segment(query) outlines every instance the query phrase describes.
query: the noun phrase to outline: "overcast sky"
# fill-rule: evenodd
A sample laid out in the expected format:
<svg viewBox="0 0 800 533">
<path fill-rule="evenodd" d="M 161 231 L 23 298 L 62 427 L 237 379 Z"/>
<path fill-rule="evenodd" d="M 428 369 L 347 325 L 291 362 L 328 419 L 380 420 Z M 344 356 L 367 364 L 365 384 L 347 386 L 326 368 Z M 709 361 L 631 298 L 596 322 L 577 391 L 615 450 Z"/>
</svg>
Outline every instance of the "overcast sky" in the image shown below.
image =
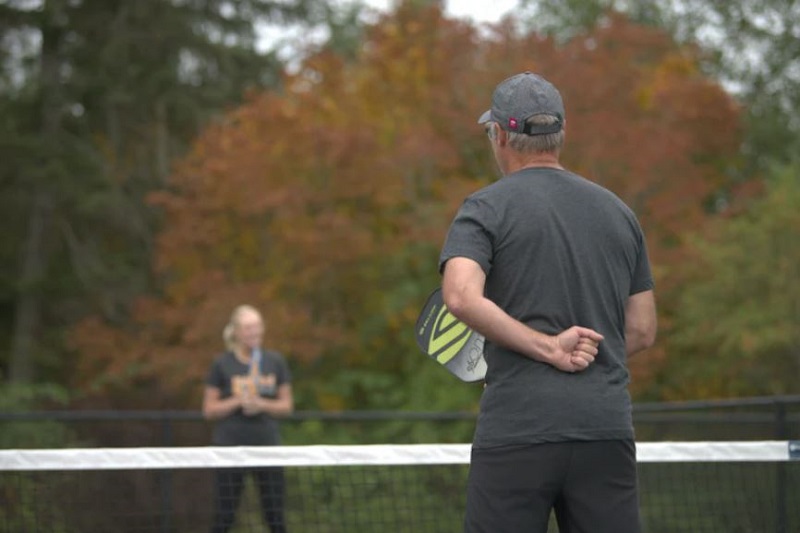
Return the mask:
<svg viewBox="0 0 800 533">
<path fill-rule="evenodd" d="M 262 49 L 272 49 L 277 43 L 280 57 L 289 62 L 289 69 L 292 69 L 298 46 L 302 48 L 302 43 L 314 42 L 319 43 L 324 42 L 327 36 L 314 30 L 310 31 L 306 28 L 287 26 L 268 25 L 260 28 Z M 476 24 L 497 22 L 512 9 L 518 5 L 518 0 L 446 0 L 446 12 L 450 17 L 470 19 Z M 364 5 L 379 11 L 387 11 L 396 5 L 397 0 L 361 0 Z M 353 0 L 330 0 L 335 4 L 346 5 Z"/>
<path fill-rule="evenodd" d="M 518 0 L 445 0 L 446 12 L 452 16 L 460 18 L 470 18 L 477 22 L 495 22 L 517 5 Z M 365 4 L 369 5 L 381 10 L 386 10 L 395 4 L 395 0 L 363 0 Z"/>
</svg>

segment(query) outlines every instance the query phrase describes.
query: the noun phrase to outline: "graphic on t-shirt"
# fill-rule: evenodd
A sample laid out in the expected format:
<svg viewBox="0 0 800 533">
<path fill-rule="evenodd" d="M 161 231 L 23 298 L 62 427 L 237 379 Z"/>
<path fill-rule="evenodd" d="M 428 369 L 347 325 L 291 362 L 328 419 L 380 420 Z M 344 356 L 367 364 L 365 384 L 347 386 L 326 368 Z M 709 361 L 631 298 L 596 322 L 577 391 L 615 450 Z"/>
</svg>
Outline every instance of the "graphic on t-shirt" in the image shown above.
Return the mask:
<svg viewBox="0 0 800 533">
<path fill-rule="evenodd" d="M 264 354 L 261 349 L 256 348 L 251 351 L 250 361 L 247 363 L 248 367 L 247 373 L 237 374 L 231 376 L 231 391 L 234 396 L 262 396 L 275 398 L 277 394 L 278 377 L 276 373 L 263 373 L 262 359 Z"/>
<path fill-rule="evenodd" d="M 234 395 L 239 396 L 275 396 L 276 392 L 277 378 L 275 374 L 261 374 L 256 371 L 255 375 L 252 371 L 249 375 L 236 375 L 231 377 L 231 389 Z"/>
</svg>

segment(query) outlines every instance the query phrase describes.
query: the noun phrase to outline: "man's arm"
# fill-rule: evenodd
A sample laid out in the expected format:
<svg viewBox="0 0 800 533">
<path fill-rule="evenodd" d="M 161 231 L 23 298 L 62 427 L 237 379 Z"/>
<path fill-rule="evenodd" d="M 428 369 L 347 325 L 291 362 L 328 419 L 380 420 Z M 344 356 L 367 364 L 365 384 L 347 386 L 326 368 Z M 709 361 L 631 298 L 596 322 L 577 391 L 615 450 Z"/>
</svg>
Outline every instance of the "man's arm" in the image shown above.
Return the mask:
<svg viewBox="0 0 800 533">
<path fill-rule="evenodd" d="M 551 336 L 537 331 L 511 317 L 495 304 L 484 296 L 485 274 L 478 263 L 470 259 L 462 257 L 455 257 L 448 260 L 445 266 L 442 284 L 442 291 L 445 304 L 453 315 L 491 341 L 538 361 L 550 364 L 563 371 L 572 372 L 583 370 L 593 361 L 597 351 L 597 345 L 604 337 L 591 329 L 574 326 L 556 336 Z"/>
<path fill-rule="evenodd" d="M 648 348 L 654 344 L 657 331 L 657 320 L 655 299 L 653 290 L 648 290 L 630 296 L 626 302 L 625 313 L 625 328 L 626 352 L 629 356 Z"/>
</svg>

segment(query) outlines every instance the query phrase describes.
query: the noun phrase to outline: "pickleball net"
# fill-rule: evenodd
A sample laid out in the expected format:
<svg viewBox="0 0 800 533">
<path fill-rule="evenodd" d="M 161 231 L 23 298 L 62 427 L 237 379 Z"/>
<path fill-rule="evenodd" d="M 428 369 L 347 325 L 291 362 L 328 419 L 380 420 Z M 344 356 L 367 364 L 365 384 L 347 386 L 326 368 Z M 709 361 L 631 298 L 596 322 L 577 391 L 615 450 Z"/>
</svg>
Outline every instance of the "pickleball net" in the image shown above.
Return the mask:
<svg viewBox="0 0 800 533">
<path fill-rule="evenodd" d="M 182 533 L 211 531 L 214 514 L 214 482 L 220 472 L 245 472 L 244 489 L 230 533 L 268 531 L 262 514 L 256 470 L 283 473 L 283 519 L 288 532 L 340 533 L 459 532 L 462 526 L 470 447 L 466 444 L 406 445 L 158 448 L 123 448 L 39 450 L 0 450 L 0 533 Z M 644 442 L 637 444 L 643 529 L 647 533 L 800 532 L 800 443 L 790 441 L 756 441 L 752 442 Z M 553 521 L 550 532 L 558 531 Z"/>
</svg>

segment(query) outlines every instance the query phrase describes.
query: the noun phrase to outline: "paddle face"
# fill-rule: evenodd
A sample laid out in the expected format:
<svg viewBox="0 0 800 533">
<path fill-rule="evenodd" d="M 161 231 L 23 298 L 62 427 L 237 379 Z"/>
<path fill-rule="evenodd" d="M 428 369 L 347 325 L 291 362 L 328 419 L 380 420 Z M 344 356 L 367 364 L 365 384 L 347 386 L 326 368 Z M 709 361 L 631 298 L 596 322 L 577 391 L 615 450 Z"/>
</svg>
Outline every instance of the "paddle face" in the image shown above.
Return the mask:
<svg viewBox="0 0 800 533">
<path fill-rule="evenodd" d="M 486 372 L 486 363 L 483 356 L 484 337 L 472 330 L 448 311 L 443 301 L 441 289 L 436 289 L 429 297 L 416 322 L 416 341 L 422 352 L 435 360 L 462 381 L 471 382 L 483 380 Z"/>
</svg>

